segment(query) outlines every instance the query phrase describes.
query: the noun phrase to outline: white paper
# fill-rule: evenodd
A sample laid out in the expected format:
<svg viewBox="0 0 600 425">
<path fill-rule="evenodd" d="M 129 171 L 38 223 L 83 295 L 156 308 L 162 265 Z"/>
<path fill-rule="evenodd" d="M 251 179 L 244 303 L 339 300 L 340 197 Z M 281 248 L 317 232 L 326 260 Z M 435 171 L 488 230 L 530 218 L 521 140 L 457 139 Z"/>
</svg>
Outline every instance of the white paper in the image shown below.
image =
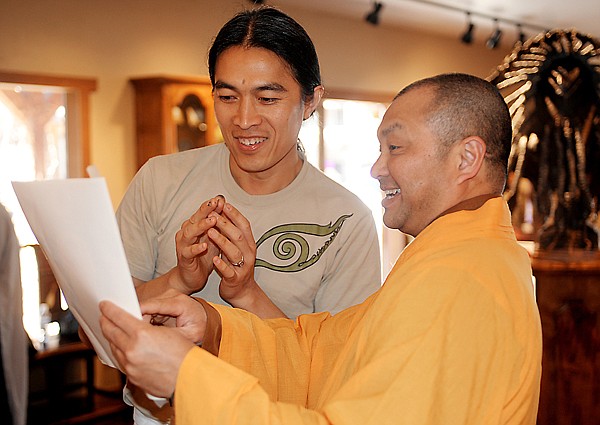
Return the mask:
<svg viewBox="0 0 600 425">
<path fill-rule="evenodd" d="M 142 318 L 134 286 L 130 274 L 112 206 L 104 178 L 91 178 L 24 182 L 13 182 L 13 187 L 26 217 L 46 256 L 74 316 L 90 340 L 101 361 L 109 366 L 118 367 L 108 343 L 102 334 L 99 323 L 100 314 L 98 305 L 101 300 L 110 300 L 136 317 Z"/>
</svg>

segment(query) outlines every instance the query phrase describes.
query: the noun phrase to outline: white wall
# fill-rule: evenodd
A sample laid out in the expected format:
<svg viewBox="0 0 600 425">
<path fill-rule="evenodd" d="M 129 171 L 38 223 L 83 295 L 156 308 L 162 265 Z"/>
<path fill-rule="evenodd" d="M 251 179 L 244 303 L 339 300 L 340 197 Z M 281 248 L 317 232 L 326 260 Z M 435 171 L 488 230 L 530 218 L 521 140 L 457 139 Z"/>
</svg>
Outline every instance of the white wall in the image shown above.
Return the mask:
<svg viewBox="0 0 600 425">
<path fill-rule="evenodd" d="M 135 171 L 135 146 L 133 90 L 128 82 L 128 78 L 156 74 L 173 74 L 178 75 L 207 74 L 206 57 L 209 44 L 221 25 L 237 11 L 250 5 L 249 1 L 236 0 L 0 0 L 0 70 L 95 78 L 98 82 L 97 91 L 92 95 L 91 112 L 91 160 L 107 178 L 113 202 L 117 205 Z M 289 8 L 281 1 L 271 1 L 303 24 L 314 41 L 320 57 L 323 79 L 326 88 L 394 93 L 413 80 L 442 72 L 466 72 L 485 77 L 501 62 L 507 51 L 490 51 L 481 46 L 464 46 L 457 39 L 449 39 L 406 31 L 396 28 L 374 27 L 365 23 L 360 16 L 352 20 Z"/>
</svg>

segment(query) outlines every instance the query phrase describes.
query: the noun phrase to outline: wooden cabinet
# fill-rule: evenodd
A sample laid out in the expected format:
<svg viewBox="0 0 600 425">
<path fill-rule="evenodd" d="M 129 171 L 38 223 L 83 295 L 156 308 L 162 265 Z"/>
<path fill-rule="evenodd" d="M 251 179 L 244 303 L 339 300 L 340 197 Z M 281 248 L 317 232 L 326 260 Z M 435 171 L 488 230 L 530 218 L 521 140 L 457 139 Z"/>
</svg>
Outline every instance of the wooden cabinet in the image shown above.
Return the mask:
<svg viewBox="0 0 600 425">
<path fill-rule="evenodd" d="M 139 169 L 150 157 L 158 155 L 167 154 L 218 143 L 222 139 L 215 119 L 211 85 L 208 77 L 152 76 L 154 77 L 134 78 L 130 80 L 135 90 L 135 106 L 137 149 L 137 164 Z"/>
<path fill-rule="evenodd" d="M 131 418 L 130 407 L 123 402 L 121 388 L 109 391 L 95 387 L 96 369 L 101 372 L 103 367 L 115 374 L 116 370 L 100 364 L 93 349 L 79 341 L 64 341 L 62 339 L 57 347 L 43 349 L 30 357 L 29 370 L 29 394 L 27 420 L 28 424 L 62 425 L 92 423 L 114 423 L 114 415 L 129 412 L 128 417 Z M 122 386 L 125 382 L 125 376 L 120 374 Z M 100 422 L 101 418 L 105 418 L 106 422 Z"/>
<path fill-rule="evenodd" d="M 600 252 L 585 252 L 575 253 L 559 252 L 536 255 L 532 260 L 533 271 L 536 278 L 536 293 L 541 318 L 543 337 L 543 352 L 541 394 L 537 425 L 587 425 L 598 424 L 600 420 Z"/>
</svg>

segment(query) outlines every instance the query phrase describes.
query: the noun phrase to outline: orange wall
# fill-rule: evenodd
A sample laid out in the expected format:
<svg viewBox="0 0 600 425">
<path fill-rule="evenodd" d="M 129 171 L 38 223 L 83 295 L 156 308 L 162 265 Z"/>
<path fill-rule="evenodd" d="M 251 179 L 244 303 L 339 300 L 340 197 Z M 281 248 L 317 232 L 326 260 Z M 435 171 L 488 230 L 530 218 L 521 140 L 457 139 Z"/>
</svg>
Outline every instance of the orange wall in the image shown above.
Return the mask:
<svg viewBox="0 0 600 425">
<path fill-rule="evenodd" d="M 135 134 L 133 93 L 128 78 L 156 74 L 207 75 L 206 56 L 210 41 L 222 24 L 237 11 L 248 6 L 250 2 L 239 0 L 126 0 L 51 0 L 1 0 L 0 5 L 0 70 L 95 78 L 99 84 L 91 103 L 91 160 L 106 177 L 115 208 L 135 172 Z M 320 57 L 324 84 L 329 89 L 394 93 L 413 80 L 442 72 L 468 72 L 485 78 L 509 51 L 503 50 L 490 51 L 481 46 L 464 46 L 457 40 L 392 28 L 370 26 L 359 17 L 353 20 L 334 16 L 321 15 L 287 7 L 284 1 L 272 1 L 303 24 L 313 39 Z"/>
</svg>

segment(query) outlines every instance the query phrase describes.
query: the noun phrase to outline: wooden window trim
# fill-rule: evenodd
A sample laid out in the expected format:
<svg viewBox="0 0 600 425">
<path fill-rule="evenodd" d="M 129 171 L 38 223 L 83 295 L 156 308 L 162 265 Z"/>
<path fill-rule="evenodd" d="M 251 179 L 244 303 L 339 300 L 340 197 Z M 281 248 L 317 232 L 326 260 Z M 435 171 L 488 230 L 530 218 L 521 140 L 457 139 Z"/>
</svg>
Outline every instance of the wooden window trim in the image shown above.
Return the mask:
<svg viewBox="0 0 600 425">
<path fill-rule="evenodd" d="M 66 89 L 67 95 L 67 101 L 69 105 L 67 118 L 68 126 L 67 131 L 68 139 L 68 176 L 73 177 L 80 177 L 85 176 L 86 168 L 90 163 L 90 94 L 97 89 L 96 79 L 60 76 L 56 75 L 32 74 L 0 70 L 0 83 L 8 83 L 26 85 L 62 87 Z M 71 143 L 72 139 L 80 143 Z"/>
</svg>

